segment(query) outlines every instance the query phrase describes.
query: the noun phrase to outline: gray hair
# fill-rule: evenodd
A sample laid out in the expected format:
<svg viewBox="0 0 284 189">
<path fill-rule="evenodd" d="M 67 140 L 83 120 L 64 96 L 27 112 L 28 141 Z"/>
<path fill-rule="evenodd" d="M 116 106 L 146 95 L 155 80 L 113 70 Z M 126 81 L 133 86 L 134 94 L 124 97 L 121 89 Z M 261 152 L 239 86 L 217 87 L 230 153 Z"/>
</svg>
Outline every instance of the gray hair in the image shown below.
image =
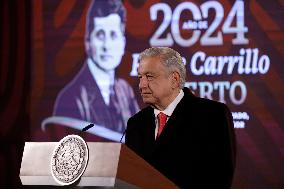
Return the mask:
<svg viewBox="0 0 284 189">
<path fill-rule="evenodd" d="M 182 89 L 184 86 L 186 78 L 186 69 L 184 64 L 183 63 L 181 55 L 176 51 L 170 48 L 166 47 L 153 47 L 149 48 L 140 53 L 139 57 L 139 61 L 143 60 L 144 58 L 151 57 L 160 57 L 162 63 L 169 72 L 177 71 L 180 75 L 181 81 L 180 79 L 179 87 Z"/>
</svg>

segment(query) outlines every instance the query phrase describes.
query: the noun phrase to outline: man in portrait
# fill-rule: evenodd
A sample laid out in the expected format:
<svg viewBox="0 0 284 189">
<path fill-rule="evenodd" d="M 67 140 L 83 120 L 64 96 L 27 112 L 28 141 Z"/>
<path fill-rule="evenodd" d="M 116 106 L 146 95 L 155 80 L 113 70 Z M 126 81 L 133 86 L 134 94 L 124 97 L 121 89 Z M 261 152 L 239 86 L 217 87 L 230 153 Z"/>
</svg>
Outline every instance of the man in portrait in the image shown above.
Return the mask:
<svg viewBox="0 0 284 189">
<path fill-rule="evenodd" d="M 124 53 L 126 43 L 125 34 L 126 11 L 121 1 L 113 0 L 94 0 L 91 4 L 87 15 L 85 39 L 85 48 L 87 56 L 85 61 L 81 69 L 75 77 L 59 92 L 55 102 L 52 121 L 50 118 L 47 122 L 57 123 L 75 129 L 81 129 L 88 123 L 94 123 L 95 125 L 93 134 L 100 136 L 107 139 L 115 140 L 119 140 L 119 136 L 123 133 L 126 127 L 128 118 L 135 114 L 139 109 L 138 105 L 131 87 L 124 79 L 116 77 L 116 68 L 120 65 L 122 57 Z"/>
</svg>

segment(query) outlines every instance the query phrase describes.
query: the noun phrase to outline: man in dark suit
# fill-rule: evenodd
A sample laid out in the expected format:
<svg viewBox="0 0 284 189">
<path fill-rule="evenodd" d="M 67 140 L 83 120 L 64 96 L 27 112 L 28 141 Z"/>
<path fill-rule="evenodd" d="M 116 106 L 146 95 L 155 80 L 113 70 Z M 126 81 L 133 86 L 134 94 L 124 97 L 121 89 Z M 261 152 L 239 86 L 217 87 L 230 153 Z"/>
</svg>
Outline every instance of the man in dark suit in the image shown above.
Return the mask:
<svg viewBox="0 0 284 189">
<path fill-rule="evenodd" d="M 214 188 L 219 189 L 231 187 L 235 165 L 235 139 L 231 113 L 225 104 L 209 100 L 196 97 L 186 88 L 183 88 L 185 82 L 186 70 L 181 57 L 177 52 L 172 49 L 165 47 L 155 47 L 144 50 L 140 55 L 140 62 L 138 70 L 139 82 L 139 87 L 143 102 L 150 105 L 143 109 L 128 120 L 126 135 L 126 145 L 134 151 L 173 182 L 180 188 Z"/>
</svg>

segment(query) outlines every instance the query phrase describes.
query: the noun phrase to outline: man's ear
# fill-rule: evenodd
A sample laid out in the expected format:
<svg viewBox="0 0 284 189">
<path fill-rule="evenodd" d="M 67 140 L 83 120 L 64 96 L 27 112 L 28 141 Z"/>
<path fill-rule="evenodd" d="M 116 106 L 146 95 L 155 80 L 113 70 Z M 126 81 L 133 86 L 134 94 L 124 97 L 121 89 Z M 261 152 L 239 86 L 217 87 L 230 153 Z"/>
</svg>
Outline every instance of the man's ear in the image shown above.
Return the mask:
<svg viewBox="0 0 284 189">
<path fill-rule="evenodd" d="M 85 46 L 85 51 L 88 56 L 90 55 L 90 41 L 87 39 L 86 38 L 84 42 Z"/>
<path fill-rule="evenodd" d="M 175 70 L 172 74 L 172 75 L 171 79 L 173 88 L 178 88 L 180 83 L 180 78 L 181 80 L 180 74 L 176 71 Z"/>
</svg>

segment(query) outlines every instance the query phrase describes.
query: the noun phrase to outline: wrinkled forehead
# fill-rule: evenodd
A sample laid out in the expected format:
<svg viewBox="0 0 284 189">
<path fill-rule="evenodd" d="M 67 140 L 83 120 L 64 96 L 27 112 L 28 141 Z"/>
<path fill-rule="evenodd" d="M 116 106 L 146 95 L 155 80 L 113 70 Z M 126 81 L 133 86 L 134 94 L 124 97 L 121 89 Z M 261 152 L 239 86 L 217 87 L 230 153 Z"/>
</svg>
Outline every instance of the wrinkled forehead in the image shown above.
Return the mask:
<svg viewBox="0 0 284 189">
<path fill-rule="evenodd" d="M 98 28 L 110 29 L 110 28 L 112 29 L 121 30 L 121 19 L 118 14 L 111 14 L 105 17 L 94 17 L 93 20 L 95 28 L 95 29 Z"/>
<path fill-rule="evenodd" d="M 156 56 L 152 57 L 145 57 L 141 59 L 138 67 L 138 73 L 142 73 L 155 72 L 160 71 L 164 69 L 163 67 L 163 63 L 162 65 L 161 60 L 159 56 Z"/>
</svg>

